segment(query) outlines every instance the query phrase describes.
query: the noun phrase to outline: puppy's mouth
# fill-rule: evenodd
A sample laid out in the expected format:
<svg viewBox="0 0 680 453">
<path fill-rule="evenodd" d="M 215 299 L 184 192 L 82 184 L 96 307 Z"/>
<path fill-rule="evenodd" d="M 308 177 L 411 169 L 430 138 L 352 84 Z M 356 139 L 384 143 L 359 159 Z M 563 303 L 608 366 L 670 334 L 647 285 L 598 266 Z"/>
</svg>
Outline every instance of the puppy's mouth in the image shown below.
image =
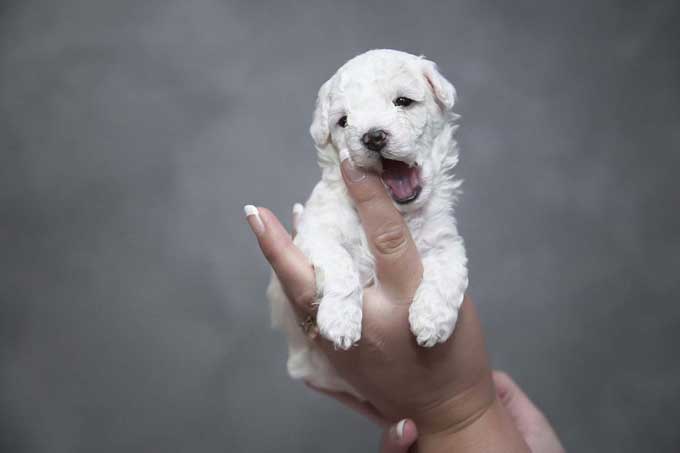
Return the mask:
<svg viewBox="0 0 680 453">
<path fill-rule="evenodd" d="M 411 166 L 404 162 L 381 157 L 382 167 L 381 179 L 387 188 L 394 201 L 399 204 L 407 204 L 414 201 L 418 197 L 421 192 L 422 188 L 420 177 L 420 169 L 416 163 Z"/>
</svg>

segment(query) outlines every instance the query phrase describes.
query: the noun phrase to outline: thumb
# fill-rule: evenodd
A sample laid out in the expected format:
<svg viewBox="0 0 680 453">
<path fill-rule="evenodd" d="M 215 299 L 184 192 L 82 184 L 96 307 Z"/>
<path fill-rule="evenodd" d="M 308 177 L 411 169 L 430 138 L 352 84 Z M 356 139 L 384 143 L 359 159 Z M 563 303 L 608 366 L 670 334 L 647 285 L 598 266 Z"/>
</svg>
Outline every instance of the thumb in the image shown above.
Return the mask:
<svg viewBox="0 0 680 453">
<path fill-rule="evenodd" d="M 390 295 L 397 300 L 411 299 L 422 278 L 422 263 L 415 244 L 401 213 L 397 210 L 378 176 L 354 165 L 349 157 L 341 162 L 342 173 L 349 194 L 354 202 L 375 261 L 377 278 Z"/>
</svg>

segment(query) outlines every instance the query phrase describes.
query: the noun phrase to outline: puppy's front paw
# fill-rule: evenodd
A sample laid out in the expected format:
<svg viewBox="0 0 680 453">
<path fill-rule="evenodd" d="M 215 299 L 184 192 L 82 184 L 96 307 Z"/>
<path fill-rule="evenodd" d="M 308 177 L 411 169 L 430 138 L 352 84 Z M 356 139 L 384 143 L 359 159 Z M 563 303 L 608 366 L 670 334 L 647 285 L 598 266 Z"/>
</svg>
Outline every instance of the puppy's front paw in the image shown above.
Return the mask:
<svg viewBox="0 0 680 453">
<path fill-rule="evenodd" d="M 423 347 L 431 347 L 438 343 L 443 343 L 449 338 L 453 331 L 457 320 L 459 301 L 450 301 L 444 300 L 441 294 L 434 285 L 423 282 L 417 290 L 415 295 L 414 300 L 409 309 L 409 321 L 412 333 L 416 336 L 417 343 Z"/>
<path fill-rule="evenodd" d="M 361 308 L 353 298 L 349 298 L 337 300 L 327 300 L 324 297 L 319 306 L 319 310 L 317 316 L 317 325 L 322 336 L 333 342 L 336 348 L 347 350 L 359 340 L 361 336 L 362 314 Z"/>
</svg>

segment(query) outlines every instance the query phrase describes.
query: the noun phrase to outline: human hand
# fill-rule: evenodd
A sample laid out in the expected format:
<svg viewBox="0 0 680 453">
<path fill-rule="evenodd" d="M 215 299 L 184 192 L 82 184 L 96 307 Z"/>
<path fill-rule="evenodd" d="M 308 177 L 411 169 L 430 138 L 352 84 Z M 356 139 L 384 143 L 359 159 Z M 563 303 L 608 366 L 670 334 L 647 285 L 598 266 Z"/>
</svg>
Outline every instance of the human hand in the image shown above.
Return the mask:
<svg viewBox="0 0 680 453">
<path fill-rule="evenodd" d="M 524 392 L 507 373 L 500 371 L 493 371 L 493 379 L 498 397 L 510 416 L 514 424 L 533 453 L 564 453 L 565 451 L 556 433 L 546 417 L 539 408 L 538 409 Z"/>
<path fill-rule="evenodd" d="M 533 453 L 564 453 L 565 451 L 554 430 L 545 416 L 511 378 L 505 372 L 493 371 L 493 379 L 498 397 L 511 418 L 514 424 Z M 398 423 L 385 428 L 381 441 L 381 452 L 399 453 L 408 452 L 410 447 L 416 442 L 418 434 L 415 424 L 409 420 L 404 420 Z M 345 400 L 346 396 L 335 394 L 331 394 L 330 396 L 374 420 L 373 416 L 363 408 Z"/>
<path fill-rule="evenodd" d="M 396 423 L 392 423 L 381 415 L 370 403 L 358 400 L 354 397 L 346 393 L 331 391 L 315 387 L 308 383 L 305 384 L 313 390 L 326 395 L 334 399 L 354 411 L 365 416 L 383 429 L 380 448 L 380 453 L 404 453 L 408 452 L 410 447 L 415 443 L 418 437 L 418 432 L 415 423 L 409 419 L 403 419 Z"/>
<path fill-rule="evenodd" d="M 424 452 L 428 445 L 443 445 L 443 441 L 452 437 L 463 438 L 463 432 L 478 435 L 482 425 L 498 427 L 505 437 L 506 451 L 521 451 L 524 446 L 518 434 L 511 429 L 506 415 L 499 411 L 479 320 L 471 301 L 466 298 L 461 308 L 454 333 L 448 341 L 431 348 L 419 347 L 409 329 L 408 308 L 422 277 L 422 263 L 407 226 L 377 176 L 354 167 L 347 161 L 343 161 L 342 172 L 349 194 L 355 204 L 375 260 L 378 283 L 364 290 L 362 338 L 357 346 L 347 351 L 337 351 L 331 343 L 320 337 L 315 340 L 341 376 L 367 399 L 366 404 L 385 420 L 394 421 L 409 417 L 416 423 L 420 432 L 419 448 Z M 294 246 L 290 236 L 270 211 L 262 208 L 248 218 L 262 250 L 278 277 L 288 297 L 301 319 L 313 313 L 316 290 L 313 270 L 307 258 Z"/>
</svg>

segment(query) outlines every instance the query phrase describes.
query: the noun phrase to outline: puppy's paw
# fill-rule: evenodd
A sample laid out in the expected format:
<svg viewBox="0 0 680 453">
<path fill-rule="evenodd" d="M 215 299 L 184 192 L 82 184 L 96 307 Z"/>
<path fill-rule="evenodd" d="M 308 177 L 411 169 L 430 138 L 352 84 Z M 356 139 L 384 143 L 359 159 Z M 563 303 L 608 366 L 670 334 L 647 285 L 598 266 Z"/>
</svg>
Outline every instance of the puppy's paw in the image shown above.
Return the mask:
<svg viewBox="0 0 680 453">
<path fill-rule="evenodd" d="M 356 301 L 352 298 L 337 300 L 327 300 L 324 298 L 321 302 L 317 316 L 317 325 L 322 336 L 333 342 L 336 349 L 340 349 L 347 350 L 359 340 L 361 336 L 362 314 L 361 306 L 357 305 Z"/>
<path fill-rule="evenodd" d="M 459 306 L 458 300 L 453 303 L 444 299 L 441 294 L 434 285 L 423 282 L 417 290 L 415 295 L 414 300 L 409 309 L 409 320 L 411 331 L 416 337 L 417 343 L 423 347 L 431 347 L 439 343 L 443 343 L 451 336 L 456 324 L 458 313 L 457 307 Z"/>
</svg>

